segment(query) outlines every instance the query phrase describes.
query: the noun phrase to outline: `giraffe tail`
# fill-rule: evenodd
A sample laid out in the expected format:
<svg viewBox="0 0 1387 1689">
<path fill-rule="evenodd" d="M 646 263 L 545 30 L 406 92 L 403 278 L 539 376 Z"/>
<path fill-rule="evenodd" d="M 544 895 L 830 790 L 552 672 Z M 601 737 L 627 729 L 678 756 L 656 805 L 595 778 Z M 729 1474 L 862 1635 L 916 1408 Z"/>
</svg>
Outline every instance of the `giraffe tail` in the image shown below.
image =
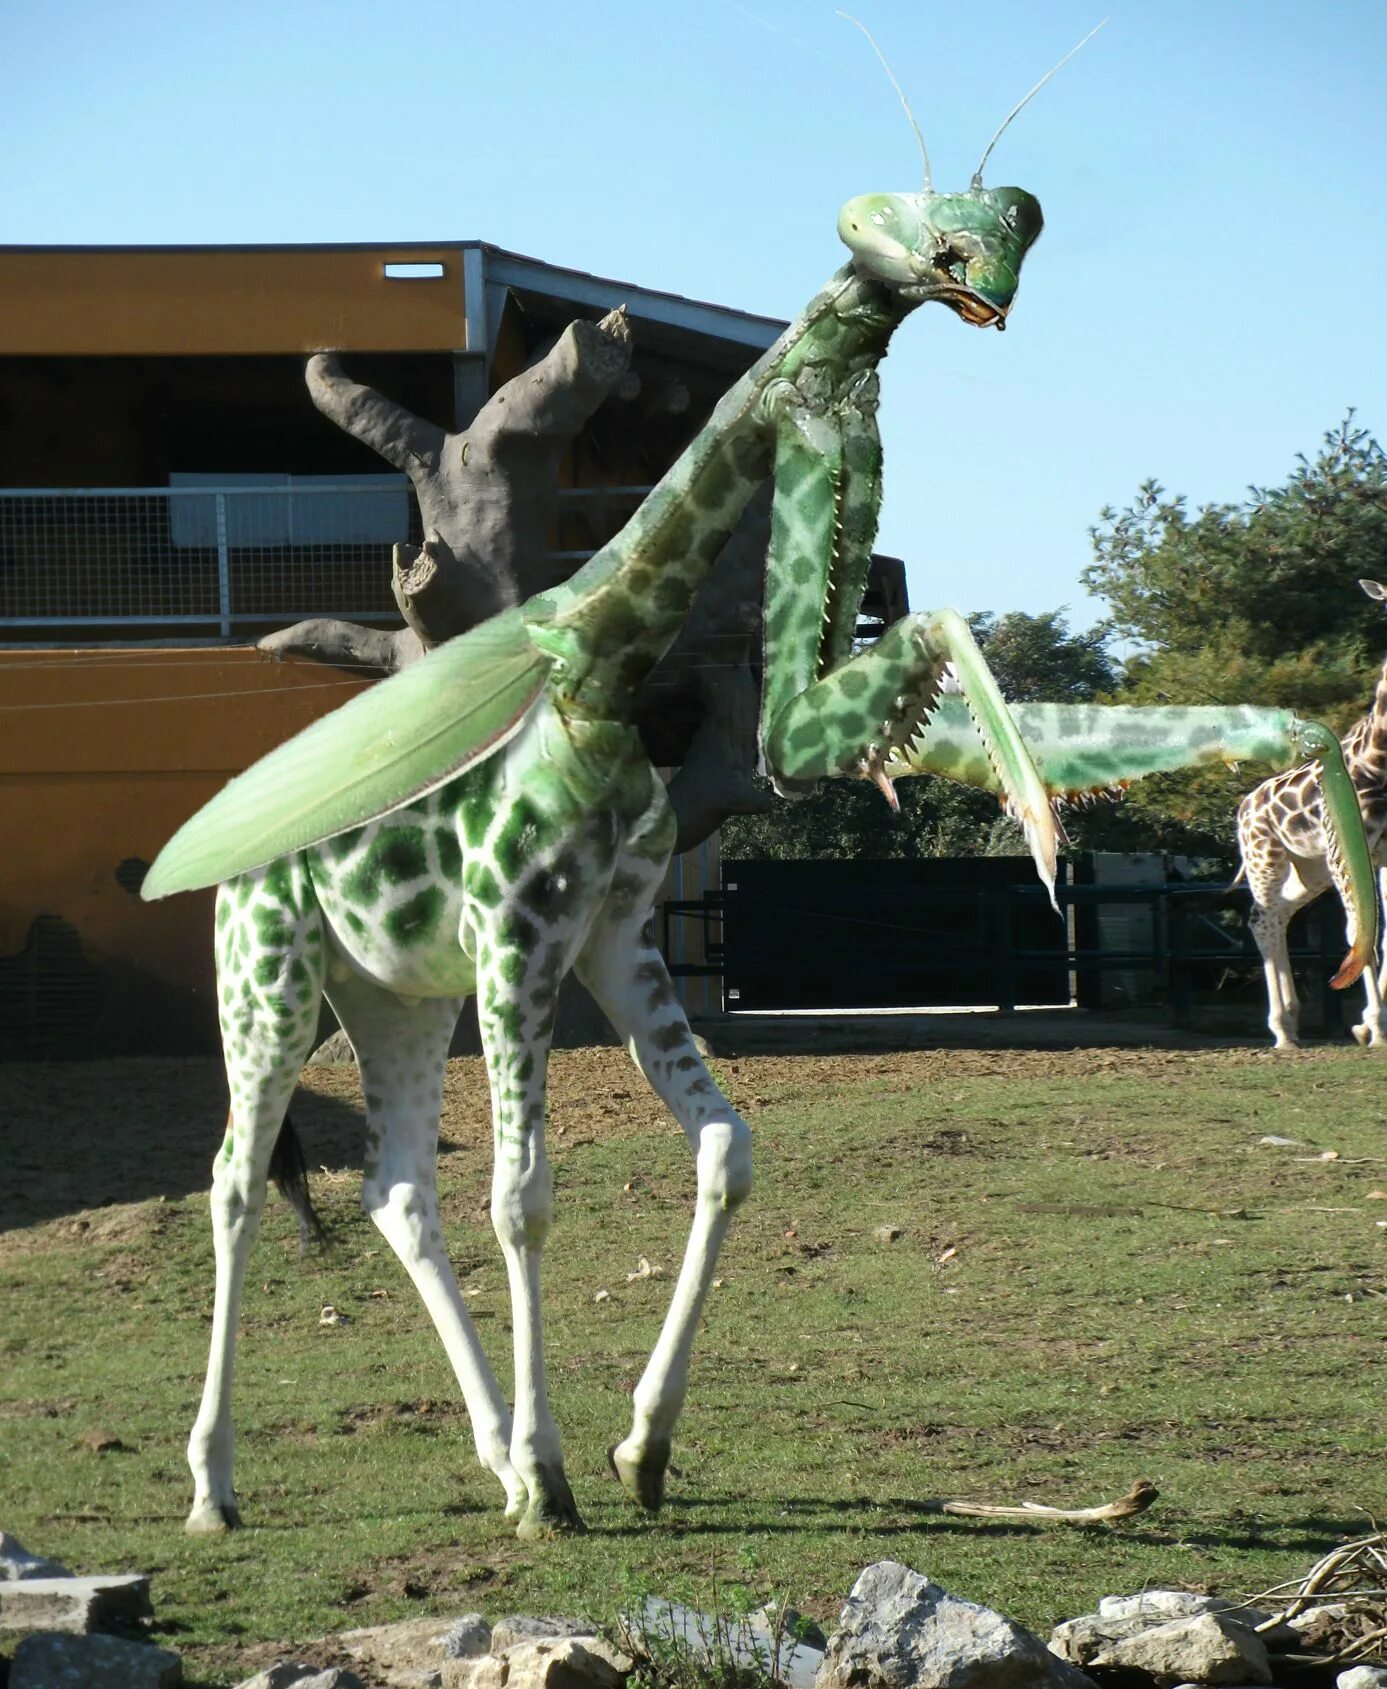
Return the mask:
<svg viewBox="0 0 1387 1689">
<path fill-rule="evenodd" d="M 306 1164 L 301 1143 L 287 1111 L 269 1162 L 269 1175 L 280 1194 L 297 1215 L 299 1225 L 300 1253 L 306 1255 L 311 1244 L 326 1244 L 329 1240 L 328 1232 L 314 1206 L 309 1190 Z"/>
<path fill-rule="evenodd" d="M 1247 875 L 1246 862 L 1240 860 L 1238 868 L 1230 883 L 1230 887 L 1236 886 L 1244 881 Z"/>
</svg>

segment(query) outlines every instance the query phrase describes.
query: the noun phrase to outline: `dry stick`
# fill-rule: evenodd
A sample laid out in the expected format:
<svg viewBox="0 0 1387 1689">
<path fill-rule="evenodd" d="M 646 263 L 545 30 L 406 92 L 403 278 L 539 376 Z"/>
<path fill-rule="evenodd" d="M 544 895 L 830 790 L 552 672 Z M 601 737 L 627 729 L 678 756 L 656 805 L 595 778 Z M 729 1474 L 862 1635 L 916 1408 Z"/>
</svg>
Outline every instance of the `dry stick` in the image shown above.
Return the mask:
<svg viewBox="0 0 1387 1689">
<path fill-rule="evenodd" d="M 1147 1480 L 1137 1480 L 1125 1496 L 1099 1506 L 1076 1509 L 1064 1509 L 1028 1502 L 1013 1506 L 972 1503 L 954 1500 L 944 1501 L 928 1500 L 923 1505 L 925 1512 L 976 1517 L 999 1518 L 1084 1524 L 1107 1522 L 1139 1514 L 1151 1506 L 1158 1497 L 1158 1489 Z"/>
</svg>

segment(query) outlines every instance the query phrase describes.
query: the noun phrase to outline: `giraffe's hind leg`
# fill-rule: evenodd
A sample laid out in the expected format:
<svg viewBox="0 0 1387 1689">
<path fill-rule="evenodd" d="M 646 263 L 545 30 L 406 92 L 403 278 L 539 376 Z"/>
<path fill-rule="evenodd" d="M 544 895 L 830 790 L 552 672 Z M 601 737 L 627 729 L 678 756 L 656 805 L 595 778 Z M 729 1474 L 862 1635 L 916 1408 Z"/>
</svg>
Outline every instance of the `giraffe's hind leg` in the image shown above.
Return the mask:
<svg viewBox="0 0 1387 1689">
<path fill-rule="evenodd" d="M 632 1430 L 611 1452 L 611 1464 L 627 1493 L 646 1509 L 657 1509 L 662 1501 L 673 1432 L 686 1396 L 691 1350 L 720 1249 L 735 1212 L 751 1189 L 752 1166 L 751 1131 L 718 1087 L 699 1056 L 671 980 L 648 927 L 649 900 L 661 876 L 662 864 L 649 864 L 642 893 L 627 900 L 614 900 L 614 914 L 595 928 L 577 961 L 578 974 L 607 1014 L 646 1078 L 674 1115 L 695 1153 L 697 1182 L 695 1214 L 679 1276 L 660 1336 L 635 1391 Z"/>
<path fill-rule="evenodd" d="M 357 1053 L 366 1101 L 367 1133 L 362 1205 L 408 1272 L 437 1329 L 462 1390 L 480 1463 L 505 1487 L 507 1517 L 519 1518 L 529 1494 L 510 1463 L 511 1417 L 464 1305 L 444 1243 L 436 1189 L 436 1157 L 446 1053 L 463 999 L 436 999 L 407 1004 L 393 993 L 352 974 L 330 982 L 327 995 Z"/>
<path fill-rule="evenodd" d="M 233 1482 L 232 1382 L 237 1321 L 246 1264 L 259 1227 L 271 1160 L 289 1101 L 316 1030 L 324 967 L 322 922 L 307 876 L 297 859 L 289 859 L 221 887 L 217 898 L 216 943 L 219 1007 L 230 1099 L 229 1126 L 214 1171 L 210 1204 L 214 1235 L 216 1286 L 209 1362 L 201 1404 L 187 1447 L 196 1492 L 186 1528 L 193 1533 L 221 1530 L 240 1523 Z"/>
<path fill-rule="evenodd" d="M 1375 977 L 1369 969 L 1364 971 L 1365 1007 L 1363 1019 L 1352 1028 L 1352 1036 L 1361 1046 L 1380 1047 L 1387 1044 L 1387 1019 L 1384 1015 L 1384 998 L 1387 994 L 1387 958 L 1384 958 Z M 1381 867 L 1378 872 L 1379 890 L 1379 940 L 1382 936 L 1382 915 L 1387 912 L 1387 867 Z"/>
<path fill-rule="evenodd" d="M 1245 799 L 1238 813 L 1238 833 L 1240 850 L 1253 905 L 1248 924 L 1262 959 L 1268 1006 L 1267 1024 L 1277 1050 L 1296 1049 L 1299 1039 L 1299 1002 L 1288 952 L 1288 926 L 1295 913 L 1324 887 L 1308 890 L 1284 847 L 1266 828 L 1262 812 Z"/>
</svg>

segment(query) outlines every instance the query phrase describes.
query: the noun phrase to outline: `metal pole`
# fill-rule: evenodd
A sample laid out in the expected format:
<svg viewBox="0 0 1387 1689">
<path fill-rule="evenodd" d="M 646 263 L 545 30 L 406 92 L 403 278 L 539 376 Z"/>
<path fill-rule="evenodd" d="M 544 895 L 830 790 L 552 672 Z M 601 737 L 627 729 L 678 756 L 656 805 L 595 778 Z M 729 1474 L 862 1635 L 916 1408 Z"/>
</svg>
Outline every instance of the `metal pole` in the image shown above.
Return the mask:
<svg viewBox="0 0 1387 1689">
<path fill-rule="evenodd" d="M 216 509 L 216 529 L 218 568 L 218 594 L 220 633 L 223 639 L 229 640 L 231 636 L 231 616 L 229 551 L 226 516 L 225 494 L 218 491 L 215 495 Z"/>
</svg>

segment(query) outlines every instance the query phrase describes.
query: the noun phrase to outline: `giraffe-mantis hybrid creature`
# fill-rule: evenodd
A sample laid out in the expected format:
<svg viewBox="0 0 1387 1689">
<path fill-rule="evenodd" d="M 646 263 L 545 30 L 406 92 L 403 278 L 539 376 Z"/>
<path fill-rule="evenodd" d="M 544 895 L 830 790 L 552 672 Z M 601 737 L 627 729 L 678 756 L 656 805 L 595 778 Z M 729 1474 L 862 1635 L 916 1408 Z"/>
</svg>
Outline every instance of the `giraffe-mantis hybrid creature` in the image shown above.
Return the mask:
<svg viewBox="0 0 1387 1689">
<path fill-rule="evenodd" d="M 983 186 L 980 169 L 966 193 L 871 194 L 847 202 L 838 224 L 852 258 L 743 378 L 621 532 L 564 585 L 496 617 L 327 716 L 234 781 L 169 841 L 143 885 L 146 898 L 221 882 L 215 923 L 220 1011 L 232 1107 L 211 1196 L 218 1273 L 209 1372 L 188 1450 L 196 1488 L 189 1529 L 216 1530 L 238 1521 L 232 1473 L 231 1381 L 239 1297 L 289 1099 L 326 995 L 358 1054 L 367 1109 L 363 1204 L 418 1286 L 458 1376 L 482 1464 L 499 1480 L 522 1537 L 581 1528 L 547 1395 L 540 1315 L 540 1257 L 553 1206 L 544 1138 L 546 1068 L 557 986 L 571 968 L 583 979 L 690 1140 L 698 1188 L 692 1230 L 663 1329 L 635 1393 L 632 1428 L 610 1455 L 621 1484 L 643 1507 L 659 1506 L 699 1317 L 724 1236 L 751 1183 L 751 1132 L 704 1067 L 651 934 L 650 911 L 673 841 L 672 813 L 633 726 L 637 689 L 677 634 L 695 593 L 753 493 L 772 476 L 775 506 L 766 572 L 762 737 L 766 766 L 782 791 L 838 775 L 871 778 L 892 797 L 891 779 L 930 770 L 996 788 L 1021 822 L 1041 874 L 1052 885 L 1058 836 L 1051 797 L 1214 756 L 1320 757 L 1360 908 L 1357 968 L 1373 935 L 1371 866 L 1333 735 L 1275 711 L 1173 712 L 1083 713 L 1009 712 L 958 613 L 910 614 L 867 651 L 851 654 L 880 494 L 876 368 L 904 317 L 933 299 L 972 325 L 1004 327 L 1042 212 L 1027 191 Z M 461 1000 L 475 991 L 491 1089 L 495 1152 L 490 1213 L 505 1257 L 513 1308 L 515 1400 L 513 1417 L 488 1366 L 447 1260 L 434 1187 L 443 1066 Z M 963 697 L 939 699 L 946 674 Z"/>
</svg>

